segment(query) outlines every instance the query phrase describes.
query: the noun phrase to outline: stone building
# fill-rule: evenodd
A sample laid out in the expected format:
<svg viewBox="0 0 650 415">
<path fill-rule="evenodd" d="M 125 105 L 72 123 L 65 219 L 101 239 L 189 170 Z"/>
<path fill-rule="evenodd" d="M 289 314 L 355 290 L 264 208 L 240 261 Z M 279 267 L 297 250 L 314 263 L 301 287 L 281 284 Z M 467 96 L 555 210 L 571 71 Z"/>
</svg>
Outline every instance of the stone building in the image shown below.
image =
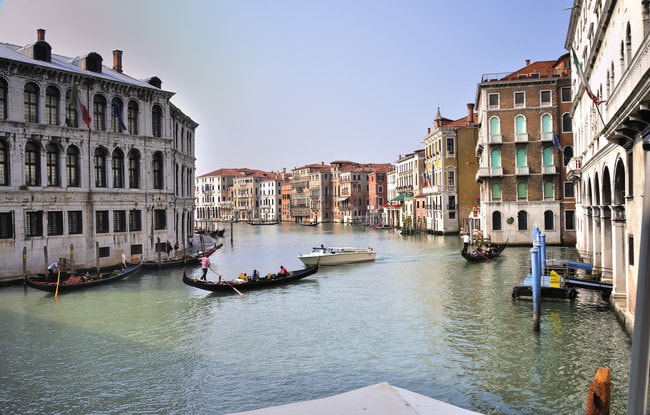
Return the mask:
<svg viewBox="0 0 650 415">
<path fill-rule="evenodd" d="M 476 179 L 480 185 L 480 226 L 484 233 L 490 235 L 493 241 L 500 242 L 507 240 L 512 244 L 532 244 L 531 233 L 535 223 L 545 232 L 547 244 L 573 244 L 575 240 L 575 204 L 573 184 L 565 178 L 565 164 L 573 154 L 570 117 L 571 101 L 570 66 L 569 57 L 567 53 L 554 61 L 527 62 L 522 68 L 510 73 L 484 75 L 477 88 L 476 103 L 480 128 L 476 153 L 479 158 L 479 167 Z"/>
<path fill-rule="evenodd" d="M 153 257 L 158 243 L 169 240 L 184 245 L 193 228 L 194 157 L 196 123 L 169 101 L 175 93 L 163 90 L 158 76 L 139 81 L 123 73 L 121 50 L 113 51 L 113 67 L 103 66 L 103 58 L 94 52 L 72 57 L 56 55 L 45 38 L 45 30 L 39 29 L 35 43 L 24 46 L 0 43 L 0 205 L 0 254 L 4 261 L 0 276 L 7 276 L 43 272 L 51 260 L 65 259 L 71 268 L 113 265 L 121 261 L 122 257 Z"/>
</svg>

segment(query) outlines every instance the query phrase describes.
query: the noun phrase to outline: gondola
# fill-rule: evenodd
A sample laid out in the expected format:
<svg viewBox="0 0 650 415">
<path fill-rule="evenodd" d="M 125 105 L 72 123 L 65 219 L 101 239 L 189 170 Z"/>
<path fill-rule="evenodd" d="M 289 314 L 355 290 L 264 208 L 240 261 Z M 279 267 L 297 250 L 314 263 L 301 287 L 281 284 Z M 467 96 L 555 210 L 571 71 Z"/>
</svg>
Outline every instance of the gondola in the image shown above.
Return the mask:
<svg viewBox="0 0 650 415">
<path fill-rule="evenodd" d="M 320 223 L 316 222 L 304 222 L 300 224 L 303 226 L 316 226 Z"/>
<path fill-rule="evenodd" d="M 223 229 L 217 229 L 209 233 L 212 238 L 220 237 L 223 237 L 225 233 L 225 228 L 221 228 Z"/>
<path fill-rule="evenodd" d="M 151 260 L 143 261 L 143 268 L 148 269 L 169 268 L 173 268 L 191 265 L 199 265 L 201 257 L 207 255 L 208 256 L 212 255 L 215 251 L 223 246 L 223 243 L 213 245 L 204 252 L 200 251 L 188 255 L 190 256 L 186 258 L 165 259 L 161 259 L 161 261 Z"/>
<path fill-rule="evenodd" d="M 461 251 L 461 255 L 469 262 L 489 262 L 496 258 L 500 256 L 504 249 L 506 248 L 508 241 L 503 244 L 497 245 L 493 245 L 489 248 L 483 250 L 481 255 L 476 255 L 471 252 Z"/>
<path fill-rule="evenodd" d="M 128 264 L 125 268 L 110 270 L 93 275 L 84 275 L 62 278 L 58 285 L 56 281 L 48 281 L 46 277 L 34 276 L 25 278 L 25 284 L 33 288 L 43 291 L 52 292 L 56 292 L 58 287 L 58 292 L 64 292 L 95 287 L 120 280 L 139 271 L 142 265 L 142 261 Z M 74 278 L 74 282 L 68 282 L 70 278 Z"/>
<path fill-rule="evenodd" d="M 230 281 L 226 281 L 222 279 L 220 283 L 216 281 L 206 281 L 195 278 L 188 278 L 185 268 L 183 274 L 183 282 L 188 285 L 197 288 L 209 291 L 218 292 L 230 292 L 259 289 L 276 287 L 293 283 L 314 274 L 318 271 L 318 265 L 300 270 L 292 271 L 286 276 L 280 276 L 273 274 L 263 277 L 256 281 L 240 282 Z"/>
<path fill-rule="evenodd" d="M 246 223 L 250 225 L 275 225 L 279 224 L 279 221 L 275 221 L 271 220 L 272 221 L 247 221 Z"/>
</svg>

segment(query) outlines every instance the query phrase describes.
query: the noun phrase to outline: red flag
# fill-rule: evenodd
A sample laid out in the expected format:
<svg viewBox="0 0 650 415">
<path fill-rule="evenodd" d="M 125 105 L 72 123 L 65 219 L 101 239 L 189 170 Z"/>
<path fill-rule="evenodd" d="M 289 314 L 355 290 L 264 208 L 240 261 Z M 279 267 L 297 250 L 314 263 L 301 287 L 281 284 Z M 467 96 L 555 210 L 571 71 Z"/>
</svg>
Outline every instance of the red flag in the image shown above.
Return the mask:
<svg viewBox="0 0 650 415">
<path fill-rule="evenodd" d="M 83 122 L 90 128 L 91 118 L 88 109 L 81 101 L 79 94 L 79 90 L 74 82 L 70 96 L 70 103 L 71 107 L 77 110 L 77 114 L 82 116 Z"/>
</svg>

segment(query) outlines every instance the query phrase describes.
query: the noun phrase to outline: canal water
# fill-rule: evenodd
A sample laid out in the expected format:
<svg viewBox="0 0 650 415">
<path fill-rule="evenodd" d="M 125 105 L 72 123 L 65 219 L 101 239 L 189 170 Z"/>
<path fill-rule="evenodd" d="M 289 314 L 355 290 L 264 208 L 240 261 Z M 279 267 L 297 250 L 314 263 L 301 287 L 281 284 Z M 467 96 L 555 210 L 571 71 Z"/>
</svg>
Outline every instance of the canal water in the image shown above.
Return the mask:
<svg viewBox="0 0 650 415">
<path fill-rule="evenodd" d="M 223 414 L 325 397 L 384 381 L 482 414 L 584 414 L 588 385 L 600 365 L 612 369 L 612 413 L 625 413 L 631 344 L 616 317 L 597 293 L 582 290 L 574 302 L 543 303 L 540 334 L 533 333 L 532 303 L 511 299 L 511 290 L 530 260 L 530 248 L 508 247 L 501 258 L 489 263 L 467 263 L 460 255 L 461 243 L 457 236 L 403 236 L 390 231 L 329 224 L 307 227 L 291 224 L 264 226 L 234 224 L 232 231 L 228 224 L 223 247 L 211 257 L 213 266 L 225 277 L 258 269 L 261 274 L 278 270 L 281 264 L 290 269 L 303 268 L 296 256 L 320 245 L 373 247 L 377 252 L 376 262 L 325 268 L 294 285 L 244 294 L 206 292 L 182 284 L 182 269 L 142 272 L 123 281 L 92 290 L 54 295 L 19 286 L 0 289 L 0 407 L 5 414 Z M 549 247 L 549 257 L 563 255 L 562 248 Z M 201 269 L 188 270 L 198 278 Z"/>
</svg>

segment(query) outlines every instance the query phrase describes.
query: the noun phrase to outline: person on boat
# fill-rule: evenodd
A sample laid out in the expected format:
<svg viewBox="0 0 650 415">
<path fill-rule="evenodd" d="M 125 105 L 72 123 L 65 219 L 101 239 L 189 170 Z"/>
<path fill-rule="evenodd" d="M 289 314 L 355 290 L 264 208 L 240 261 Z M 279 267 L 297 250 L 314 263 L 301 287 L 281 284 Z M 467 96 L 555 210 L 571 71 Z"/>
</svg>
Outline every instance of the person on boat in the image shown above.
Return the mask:
<svg viewBox="0 0 650 415">
<path fill-rule="evenodd" d="M 165 248 L 165 250 L 167 254 L 167 257 L 169 260 L 170 254 L 173 249 L 171 242 L 168 240 L 167 240 Z"/>
<path fill-rule="evenodd" d="M 470 237 L 468 233 L 465 233 L 462 235 L 463 245 L 464 243 L 462 252 L 467 252 L 470 241 Z"/>
<path fill-rule="evenodd" d="M 259 279 L 259 273 L 255 268 L 251 276 L 251 280 L 254 281 L 258 281 Z"/>
<path fill-rule="evenodd" d="M 278 271 L 278 276 L 284 277 L 285 276 L 289 275 L 289 273 L 281 264 L 280 269 L 279 273 Z"/>
<path fill-rule="evenodd" d="M 201 256 L 201 261 L 202 273 L 201 280 L 206 280 L 207 275 L 207 271 L 210 265 L 210 261 L 208 256 L 207 254 L 202 257 Z"/>
<path fill-rule="evenodd" d="M 55 261 L 49 265 L 47 269 L 48 269 L 48 280 L 52 278 L 54 275 L 55 271 L 59 271 L 59 265 L 57 261 Z"/>
<path fill-rule="evenodd" d="M 188 238 L 188 243 L 191 248 L 193 245 L 193 235 L 189 235 Z"/>
</svg>

